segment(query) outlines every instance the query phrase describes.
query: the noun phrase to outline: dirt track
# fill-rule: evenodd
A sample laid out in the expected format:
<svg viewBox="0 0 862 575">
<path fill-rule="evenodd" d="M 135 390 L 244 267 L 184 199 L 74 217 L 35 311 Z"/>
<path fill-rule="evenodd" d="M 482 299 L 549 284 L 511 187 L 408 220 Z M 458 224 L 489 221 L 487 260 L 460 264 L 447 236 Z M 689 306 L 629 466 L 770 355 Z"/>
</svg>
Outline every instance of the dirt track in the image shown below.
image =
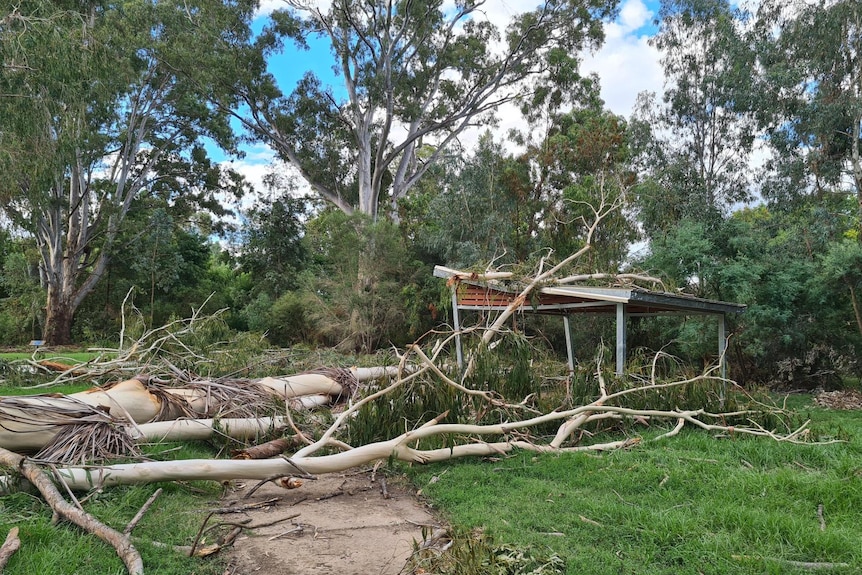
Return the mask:
<svg viewBox="0 0 862 575">
<path fill-rule="evenodd" d="M 245 503 L 260 502 L 278 498 L 278 502 L 268 508 L 248 512 L 252 524 L 261 524 L 299 513 L 297 517 L 271 526 L 254 529 L 252 535 L 239 537 L 231 554 L 231 565 L 225 574 L 289 575 L 293 574 L 312 575 L 334 574 L 345 575 L 394 575 L 400 573 L 413 548 L 413 541 L 422 541 L 422 525 L 434 526 L 438 522 L 404 485 L 387 484 L 390 497 L 386 500 L 381 492 L 380 474 L 372 484 L 370 472 L 344 475 L 332 474 L 305 483 L 300 489 L 287 490 L 268 484 L 255 492 Z M 251 481 L 241 490 L 232 494 L 231 500 L 240 497 L 255 484 Z"/>
</svg>

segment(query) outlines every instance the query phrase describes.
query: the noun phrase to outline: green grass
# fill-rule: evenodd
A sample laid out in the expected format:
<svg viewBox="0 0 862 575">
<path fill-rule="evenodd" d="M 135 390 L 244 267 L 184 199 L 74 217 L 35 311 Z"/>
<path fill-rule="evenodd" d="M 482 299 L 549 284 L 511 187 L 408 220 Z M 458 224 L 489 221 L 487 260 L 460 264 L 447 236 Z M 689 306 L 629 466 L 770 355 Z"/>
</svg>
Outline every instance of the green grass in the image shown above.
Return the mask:
<svg viewBox="0 0 862 575">
<path fill-rule="evenodd" d="M 759 439 L 716 439 L 701 431 L 686 432 L 663 442 L 642 444 L 634 449 L 597 454 L 536 455 L 524 452 L 493 462 L 472 460 L 412 468 L 410 473 L 429 501 L 456 525 L 464 529 L 482 528 L 495 544 L 508 544 L 548 556 L 559 555 L 566 562 L 568 574 L 677 574 L 808 573 L 812 571 L 792 566 L 787 561 L 847 563 L 849 567 L 830 569 L 828 573 L 862 573 L 862 412 L 831 412 L 803 406 L 819 429 L 849 438 L 849 442 L 825 446 L 800 446 Z M 821 532 L 817 509 L 822 504 L 826 528 Z"/>
<path fill-rule="evenodd" d="M 174 551 L 154 546 L 153 541 L 170 545 L 191 545 L 204 518 L 206 509 L 217 506 L 223 490 L 216 481 L 116 487 L 92 494 L 85 504 L 85 509 L 104 523 L 121 531 L 156 489 L 162 486 L 163 492 L 134 530 L 135 543 L 142 556 L 146 573 L 153 575 L 217 575 L 224 571 L 224 562 L 220 556 L 205 558 L 188 558 Z M 81 575 L 126 573 L 123 564 L 109 545 L 68 523 L 51 524 L 51 509 L 37 496 L 20 492 L 0 497 L 0 541 L 14 525 L 19 527 L 22 545 L 3 571 L 4 575 Z M 203 444 L 191 444 L 169 454 L 169 458 L 213 457 L 213 451 Z M 162 451 L 172 446 L 163 444 L 156 449 Z"/>
</svg>

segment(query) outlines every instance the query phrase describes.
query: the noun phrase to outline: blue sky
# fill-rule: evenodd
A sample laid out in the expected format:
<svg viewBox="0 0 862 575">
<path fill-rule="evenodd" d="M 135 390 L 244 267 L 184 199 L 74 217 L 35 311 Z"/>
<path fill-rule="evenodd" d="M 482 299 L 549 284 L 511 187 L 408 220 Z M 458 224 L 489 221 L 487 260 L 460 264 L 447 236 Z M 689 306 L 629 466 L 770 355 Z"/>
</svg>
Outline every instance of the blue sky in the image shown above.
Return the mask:
<svg viewBox="0 0 862 575">
<path fill-rule="evenodd" d="M 629 117 L 638 93 L 645 90 L 661 93 L 663 86 L 663 77 L 658 52 L 649 45 L 648 39 L 656 31 L 653 22 L 658 12 L 659 0 L 621 0 L 619 17 L 605 28 L 606 39 L 602 48 L 594 53 L 583 55 L 582 72 L 599 74 L 601 82 L 602 97 L 611 112 Z M 325 41 L 316 41 L 307 52 L 286 45 L 284 52 L 273 57 L 270 62 L 270 69 L 277 79 L 284 93 L 290 93 L 307 69 L 313 70 L 324 83 L 332 83 L 336 95 L 342 88 L 332 69 L 333 61 Z M 234 168 L 245 174 L 249 180 L 257 185 L 270 166 L 273 156 L 272 152 L 264 145 L 246 147 L 247 158 L 232 162 Z M 487 0 L 483 7 L 489 19 L 502 28 L 513 15 L 535 7 L 537 0 Z M 279 0 L 263 0 L 260 15 L 256 22 L 256 27 L 262 27 L 269 12 L 285 5 Z M 515 125 L 519 117 L 517 113 L 502 115 L 512 120 L 502 122 L 499 128 L 501 134 Z"/>
</svg>

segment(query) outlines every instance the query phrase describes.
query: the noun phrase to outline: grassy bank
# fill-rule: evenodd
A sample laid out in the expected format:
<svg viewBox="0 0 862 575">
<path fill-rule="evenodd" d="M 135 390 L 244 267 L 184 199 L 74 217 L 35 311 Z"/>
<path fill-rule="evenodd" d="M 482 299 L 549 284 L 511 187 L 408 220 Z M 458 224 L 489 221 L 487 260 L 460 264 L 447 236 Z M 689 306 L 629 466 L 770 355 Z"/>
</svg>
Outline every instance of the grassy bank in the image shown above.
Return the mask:
<svg viewBox="0 0 862 575">
<path fill-rule="evenodd" d="M 561 557 L 567 574 L 672 574 L 811 573 L 811 564 L 804 568 L 801 563 L 831 564 L 830 573 L 862 573 L 862 524 L 859 520 L 862 503 L 862 412 L 837 412 L 801 405 L 821 432 L 843 437 L 848 442 L 823 446 L 799 446 L 760 439 L 732 438 L 716 439 L 701 431 L 691 431 L 662 442 L 641 444 L 632 449 L 601 454 L 572 454 L 540 456 L 522 453 L 495 461 L 465 461 L 412 469 L 412 477 L 427 498 L 454 524 L 465 529 L 481 528 L 491 542 L 530 550 L 538 557 Z"/>
</svg>

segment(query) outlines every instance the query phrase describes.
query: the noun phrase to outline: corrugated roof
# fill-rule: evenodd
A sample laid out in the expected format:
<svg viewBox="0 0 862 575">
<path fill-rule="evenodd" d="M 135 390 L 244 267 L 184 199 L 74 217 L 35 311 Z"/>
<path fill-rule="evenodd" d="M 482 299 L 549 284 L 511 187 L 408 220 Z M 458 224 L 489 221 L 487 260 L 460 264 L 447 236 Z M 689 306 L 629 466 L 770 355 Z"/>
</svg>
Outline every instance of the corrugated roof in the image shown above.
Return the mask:
<svg viewBox="0 0 862 575">
<path fill-rule="evenodd" d="M 525 302 L 524 307 L 540 313 L 615 313 L 617 303 L 625 304 L 629 315 L 649 315 L 666 313 L 703 314 L 742 313 L 746 306 L 741 304 L 700 298 L 685 294 L 654 291 L 636 287 L 600 287 L 563 285 L 540 288 L 531 302 Z M 522 289 L 513 283 L 503 283 L 509 278 L 501 278 L 495 273 L 493 279 L 486 279 L 481 275 L 457 271 L 437 265 L 434 270 L 434 276 L 446 279 L 453 278 L 468 285 L 478 287 L 481 291 L 471 290 L 460 295 L 465 304 L 458 307 L 478 309 L 504 309 Z"/>
</svg>

